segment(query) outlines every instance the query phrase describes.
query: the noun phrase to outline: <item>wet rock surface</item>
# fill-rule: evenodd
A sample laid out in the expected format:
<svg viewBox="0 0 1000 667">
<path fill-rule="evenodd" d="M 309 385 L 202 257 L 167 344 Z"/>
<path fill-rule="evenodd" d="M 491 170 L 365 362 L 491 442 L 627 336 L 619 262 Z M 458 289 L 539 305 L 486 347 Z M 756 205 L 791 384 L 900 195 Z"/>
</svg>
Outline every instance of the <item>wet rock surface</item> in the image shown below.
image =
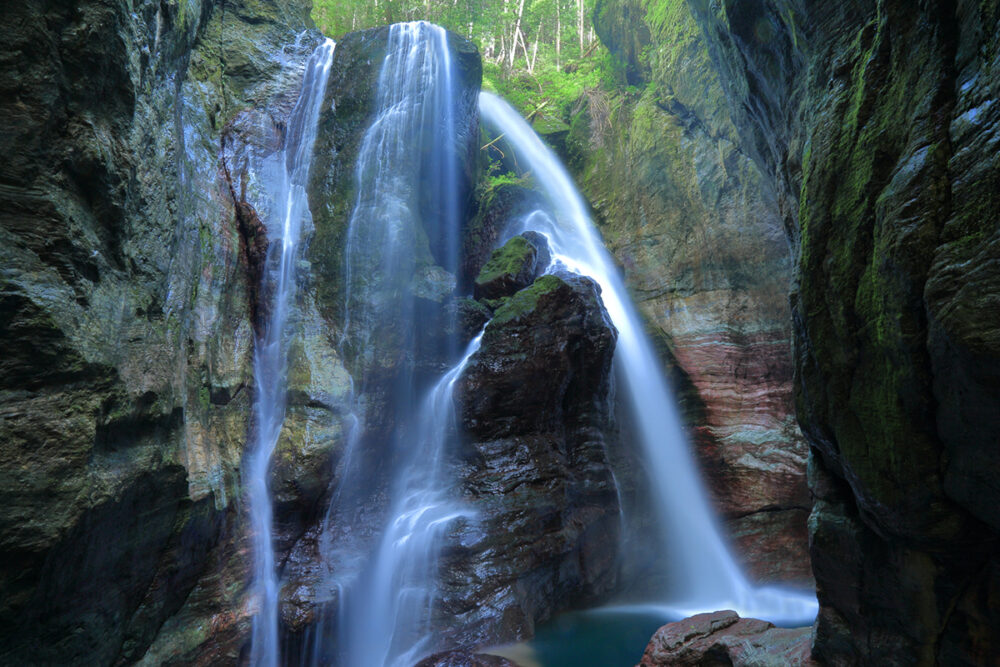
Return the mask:
<svg viewBox="0 0 1000 667">
<path fill-rule="evenodd" d="M 762 620 L 741 618 L 733 611 L 720 611 L 699 615 L 663 626 L 653 635 L 638 667 L 713 667 L 717 666 L 802 667 L 819 665 L 810 656 L 812 628 L 782 629 Z"/>
<path fill-rule="evenodd" d="M 606 448 L 611 441 L 610 366 L 617 335 L 601 303 L 598 288 L 591 280 L 570 274 L 545 275 L 506 301 L 487 325 L 480 350 L 473 356 L 455 391 L 461 425 L 469 436 L 458 472 L 464 498 L 478 513 L 478 520 L 470 521 L 445 556 L 445 613 L 465 630 L 457 640 L 464 645 L 504 643 L 531 635 L 535 623 L 568 606 L 591 602 L 610 592 L 616 583 L 619 519 L 617 496 Z"/>
<path fill-rule="evenodd" d="M 217 3 L 24 3 L 5 9 L 0 52 L 0 103 L 6 120 L 0 147 L 7 158 L 0 168 L 0 262 L 4 266 L 0 281 L 0 553 L 0 662 L 12 664 L 89 664 L 235 661 L 248 627 L 241 600 L 247 577 L 238 509 L 240 463 L 247 437 L 252 385 L 252 257 L 248 257 L 232 192 L 220 161 L 223 129 L 246 107 L 259 106 L 280 119 L 294 102 L 301 74 L 295 68 L 320 36 L 306 32 L 300 46 L 282 51 L 306 26 L 307 7 L 295 1 L 266 5 L 228 1 L 225 26 Z M 233 137 L 265 154 L 281 146 L 275 135 L 232 130 Z"/>
<path fill-rule="evenodd" d="M 435 654 L 420 661 L 415 667 L 518 667 L 517 664 L 503 657 L 484 654 L 476 654 L 463 651 L 453 651 Z"/>
<path fill-rule="evenodd" d="M 894 664 L 981 663 L 1000 654 L 995 631 L 997 617 L 997 433 L 1000 429 L 1000 397 L 995 390 L 1000 364 L 1000 324 L 993 314 L 1000 289 L 996 268 L 1000 238 L 995 212 L 998 202 L 997 104 L 1000 13 L 996 2 L 819 4 L 777 0 L 754 3 L 693 1 L 745 145 L 774 189 L 797 260 L 793 309 L 798 417 L 812 448 L 810 485 L 818 501 L 810 519 L 811 550 L 821 606 L 814 645 L 817 656 L 834 664 Z"/>
</svg>

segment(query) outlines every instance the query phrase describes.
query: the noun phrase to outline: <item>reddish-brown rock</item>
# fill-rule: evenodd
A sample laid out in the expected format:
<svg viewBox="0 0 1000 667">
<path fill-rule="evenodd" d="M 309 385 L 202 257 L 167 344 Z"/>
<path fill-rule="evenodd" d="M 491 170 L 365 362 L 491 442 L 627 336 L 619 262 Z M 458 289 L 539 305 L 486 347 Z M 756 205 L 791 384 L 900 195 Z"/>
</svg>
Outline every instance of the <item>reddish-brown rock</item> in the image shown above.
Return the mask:
<svg viewBox="0 0 1000 667">
<path fill-rule="evenodd" d="M 735 612 L 727 610 L 697 615 L 662 627 L 652 637 L 638 667 L 704 667 L 754 665 L 758 667 L 801 667 L 818 665 L 810 656 L 811 628 L 783 629 L 761 620 L 740 618 Z"/>
<path fill-rule="evenodd" d="M 811 585 L 805 525 L 811 504 L 806 482 L 807 447 L 797 425 L 792 397 L 793 366 L 789 299 L 793 263 L 777 206 L 756 166 L 742 149 L 700 29 L 684 2 L 671 3 L 669 22 L 633 0 L 604 0 L 595 15 L 596 31 L 645 88 L 645 95 L 609 100 L 590 94 L 574 119 L 568 143 L 583 190 L 595 207 L 600 228 L 652 333 L 658 339 L 665 368 L 674 376 L 681 405 L 710 491 L 750 578 L 758 582 Z M 646 48 L 641 64 L 635 57 Z"/>
</svg>

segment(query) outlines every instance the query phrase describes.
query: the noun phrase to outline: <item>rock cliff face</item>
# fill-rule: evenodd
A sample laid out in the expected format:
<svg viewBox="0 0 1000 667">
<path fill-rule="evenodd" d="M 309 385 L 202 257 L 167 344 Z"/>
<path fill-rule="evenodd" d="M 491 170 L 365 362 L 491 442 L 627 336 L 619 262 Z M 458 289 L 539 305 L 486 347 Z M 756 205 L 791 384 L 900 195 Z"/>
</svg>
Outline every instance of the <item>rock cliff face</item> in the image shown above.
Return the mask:
<svg viewBox="0 0 1000 667">
<path fill-rule="evenodd" d="M 669 364 L 706 479 L 738 552 L 754 581 L 811 586 L 805 525 L 811 503 L 806 483 L 806 445 L 794 418 L 790 315 L 788 300 L 793 266 L 772 190 L 741 146 L 701 31 L 684 2 L 640 2 L 636 0 L 600 0 L 593 16 L 599 37 L 623 63 L 632 91 L 611 96 L 596 91 L 582 98 L 566 141 L 570 164 L 595 210 L 602 235 L 623 268 L 625 278 Z"/>
<path fill-rule="evenodd" d="M 997 134 L 1000 123 L 1000 5 L 994 1 L 825 3 L 801 1 L 713 2 L 690 0 L 707 39 L 744 143 L 775 190 L 797 261 L 793 310 L 798 418 L 812 447 L 810 485 L 818 501 L 810 519 L 811 552 L 821 605 L 814 651 L 832 664 L 982 664 L 1000 654 L 996 633 L 998 588 L 997 434 L 1000 430 L 1000 322 L 996 315 L 1000 289 L 1000 232 L 996 212 L 1000 199 L 1000 163 Z"/>
<path fill-rule="evenodd" d="M 308 19 L 305 3 L 185 2 L 24 2 L 3 10 L 0 99 L 5 125 L 0 141 L 4 160 L 0 170 L 0 379 L 0 589 L 0 663 L 105 664 L 136 661 L 165 662 L 183 647 L 235 661 L 231 640 L 246 628 L 238 601 L 244 586 L 238 514 L 239 472 L 250 412 L 252 332 L 248 257 L 220 156 L 223 130 L 242 108 L 266 108 L 279 120 L 295 101 L 302 62 L 319 36 L 312 32 L 294 46 Z M 270 152 L 279 145 L 277 124 L 268 122 L 244 140 Z M 168 650 L 164 620 L 181 612 L 201 624 L 176 628 L 177 641 Z"/>
</svg>

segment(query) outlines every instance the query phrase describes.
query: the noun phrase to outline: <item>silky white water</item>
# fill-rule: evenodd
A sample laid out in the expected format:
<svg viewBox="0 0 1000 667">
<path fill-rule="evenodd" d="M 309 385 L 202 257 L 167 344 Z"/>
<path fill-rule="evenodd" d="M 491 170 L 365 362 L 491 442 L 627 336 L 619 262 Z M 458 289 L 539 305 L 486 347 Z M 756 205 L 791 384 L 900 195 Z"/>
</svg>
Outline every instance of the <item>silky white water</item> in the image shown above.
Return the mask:
<svg viewBox="0 0 1000 667">
<path fill-rule="evenodd" d="M 256 343 L 255 363 L 254 443 L 244 471 L 254 548 L 254 589 L 257 607 L 252 626 L 251 664 L 271 667 L 279 664 L 278 609 L 279 585 L 274 556 L 272 532 L 273 513 L 268 480 L 270 461 L 282 429 L 286 407 L 287 343 L 286 326 L 296 288 L 295 264 L 303 221 L 309 214 L 306 190 L 320 112 L 335 48 L 334 41 L 326 40 L 311 55 L 306 65 L 302 89 L 289 121 L 284 150 L 275 156 L 276 163 L 264 176 L 264 185 L 281 218 L 281 226 L 273 225 L 269 230 L 270 245 L 265 280 L 273 289 L 273 298 L 269 306 L 269 319 Z"/>
<path fill-rule="evenodd" d="M 553 254 L 553 263 L 590 277 L 601 285 L 604 304 L 619 333 L 616 360 L 644 454 L 662 528 L 662 550 L 668 556 L 663 568 L 670 579 L 670 599 L 656 602 L 667 617 L 677 617 L 730 608 L 743 615 L 785 624 L 809 624 L 819 610 L 815 597 L 778 588 L 756 588 L 750 585 L 731 555 L 711 509 L 690 449 L 670 390 L 660 367 L 661 362 L 643 331 L 643 325 L 619 275 L 592 222 L 587 207 L 567 171 L 516 110 L 495 95 L 484 92 L 479 96 L 482 121 L 503 135 L 546 195 L 557 217 L 539 211 L 525 218 L 520 228 L 508 230 L 510 235 L 530 230 L 547 235 Z"/>
<path fill-rule="evenodd" d="M 423 267 L 432 262 L 453 273 L 458 265 L 459 195 L 452 57 L 445 29 L 422 21 L 390 25 L 386 54 L 378 75 L 374 119 L 361 141 L 357 170 L 358 195 L 349 225 L 345 254 L 345 306 L 344 347 L 356 358 L 362 393 L 370 368 L 377 379 L 385 376 L 386 359 L 392 359 L 391 410 L 397 425 L 387 442 L 378 442 L 388 483 L 388 508 L 373 549 L 362 558 L 329 552 L 354 571 L 341 573 L 335 585 L 339 599 L 336 646 L 323 645 L 327 638 L 319 637 L 312 652 L 317 656 L 337 655 L 339 663 L 352 667 L 409 666 L 435 647 L 430 623 L 436 599 L 437 563 L 444 533 L 454 520 L 472 515 L 453 499 L 445 462 L 455 433 L 453 385 L 479 344 L 476 339 L 459 362 L 418 401 L 412 364 L 416 356 L 416 333 L 423 324 L 417 318 L 413 289 Z M 346 480 L 356 488 L 336 499 L 338 514 L 353 502 L 367 502 L 357 480 Z M 454 359 L 458 350 L 451 339 L 440 341 L 445 355 Z"/>
<path fill-rule="evenodd" d="M 346 665 L 410 667 L 422 657 L 435 649 L 431 617 L 436 595 L 436 564 L 445 530 L 457 519 L 475 519 L 475 514 L 452 496 L 446 469 L 446 459 L 457 428 L 453 398 L 455 384 L 480 345 L 481 333 L 468 346 L 461 360 L 438 381 L 422 403 L 403 474 L 398 476 L 391 491 L 393 508 L 371 565 L 345 609 L 348 613 L 342 620 L 345 631 L 341 636 L 348 647 Z"/>
</svg>

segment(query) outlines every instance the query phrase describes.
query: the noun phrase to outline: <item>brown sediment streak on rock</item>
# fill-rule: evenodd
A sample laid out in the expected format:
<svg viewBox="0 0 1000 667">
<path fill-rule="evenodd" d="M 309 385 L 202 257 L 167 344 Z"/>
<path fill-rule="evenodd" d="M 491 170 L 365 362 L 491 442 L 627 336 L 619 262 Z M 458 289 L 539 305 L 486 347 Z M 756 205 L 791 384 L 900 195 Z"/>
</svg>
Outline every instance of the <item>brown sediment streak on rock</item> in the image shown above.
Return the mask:
<svg viewBox="0 0 1000 667">
<path fill-rule="evenodd" d="M 263 280 L 269 246 L 266 227 L 253 206 L 246 201 L 246 174 L 241 174 L 240 195 L 237 197 L 231 173 L 225 159 L 227 134 L 223 133 L 220 162 L 232 201 L 240 240 L 240 258 L 246 272 L 248 289 L 248 305 L 255 334 L 259 339 L 268 320 L 270 305 L 269 291 Z"/>
</svg>

